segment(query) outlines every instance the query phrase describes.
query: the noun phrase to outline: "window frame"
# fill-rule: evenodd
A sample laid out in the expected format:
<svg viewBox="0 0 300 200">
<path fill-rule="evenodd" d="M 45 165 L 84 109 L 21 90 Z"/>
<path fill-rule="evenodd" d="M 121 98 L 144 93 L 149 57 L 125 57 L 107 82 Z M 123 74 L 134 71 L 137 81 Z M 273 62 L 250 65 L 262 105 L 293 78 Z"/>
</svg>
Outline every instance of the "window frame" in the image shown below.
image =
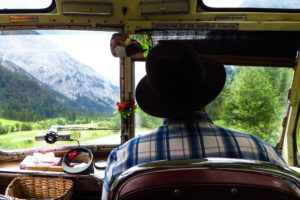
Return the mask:
<svg viewBox="0 0 300 200">
<path fill-rule="evenodd" d="M 201 8 L 206 11 L 211 12 L 260 12 L 277 13 L 300 13 L 300 8 L 298 9 L 292 9 L 282 8 L 284 9 L 278 8 L 245 8 L 247 7 L 241 8 L 230 7 L 226 8 L 219 8 L 207 6 L 203 1 L 204 0 L 197 0 L 197 6 Z"/>
</svg>

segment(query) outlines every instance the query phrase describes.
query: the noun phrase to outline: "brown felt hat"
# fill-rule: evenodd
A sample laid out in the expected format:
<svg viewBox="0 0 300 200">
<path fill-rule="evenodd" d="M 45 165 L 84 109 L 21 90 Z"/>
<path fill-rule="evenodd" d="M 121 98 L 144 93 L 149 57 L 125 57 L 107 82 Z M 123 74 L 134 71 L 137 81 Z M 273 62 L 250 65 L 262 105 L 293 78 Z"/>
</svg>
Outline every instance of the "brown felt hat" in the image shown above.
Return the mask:
<svg viewBox="0 0 300 200">
<path fill-rule="evenodd" d="M 138 104 L 143 111 L 151 115 L 158 117 L 169 118 L 182 116 L 201 109 L 216 98 L 223 88 L 226 80 L 226 72 L 223 64 L 211 58 L 198 56 L 197 51 L 189 45 L 180 41 L 169 41 L 162 44 L 157 45 L 149 54 L 146 61 L 146 76 L 141 79 L 136 89 L 136 99 Z"/>
</svg>

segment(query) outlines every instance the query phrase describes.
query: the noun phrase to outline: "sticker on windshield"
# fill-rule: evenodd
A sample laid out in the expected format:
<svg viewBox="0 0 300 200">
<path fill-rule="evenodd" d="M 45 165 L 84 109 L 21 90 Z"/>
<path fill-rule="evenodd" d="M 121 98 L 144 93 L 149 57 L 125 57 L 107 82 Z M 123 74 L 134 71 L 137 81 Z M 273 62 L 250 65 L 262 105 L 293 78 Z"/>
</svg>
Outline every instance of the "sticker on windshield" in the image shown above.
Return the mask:
<svg viewBox="0 0 300 200">
<path fill-rule="evenodd" d="M 177 29 L 175 30 L 179 29 L 181 30 L 188 29 L 207 30 L 237 30 L 238 28 L 238 24 L 236 23 L 153 23 L 152 25 L 153 29 Z"/>
<path fill-rule="evenodd" d="M 216 21 L 246 21 L 247 19 L 248 18 L 244 15 L 216 15 Z"/>
<path fill-rule="evenodd" d="M 11 16 L 9 18 L 11 23 L 12 22 L 36 22 L 38 21 L 38 17 L 36 16 Z"/>
</svg>

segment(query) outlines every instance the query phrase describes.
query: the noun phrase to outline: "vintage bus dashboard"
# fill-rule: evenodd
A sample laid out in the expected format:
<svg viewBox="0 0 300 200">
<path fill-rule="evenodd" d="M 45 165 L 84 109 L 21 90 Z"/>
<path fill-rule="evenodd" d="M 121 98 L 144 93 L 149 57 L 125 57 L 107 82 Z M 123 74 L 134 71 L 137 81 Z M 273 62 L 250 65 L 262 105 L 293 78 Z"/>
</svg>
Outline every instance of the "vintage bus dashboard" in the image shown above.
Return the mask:
<svg viewBox="0 0 300 200">
<path fill-rule="evenodd" d="M 4 194 L 10 182 L 17 177 L 63 177 L 74 181 L 73 199 L 100 199 L 105 168 L 96 168 L 94 164 L 98 161 L 106 161 L 111 150 L 130 139 L 149 131 L 162 121 L 148 116 L 138 110 L 127 118 L 120 118 L 116 104 L 135 99 L 135 86 L 144 73 L 139 74 L 147 55 L 116 57 L 112 49 L 112 38 L 115 33 L 121 33 L 132 40 L 145 41 L 149 52 L 153 46 L 168 40 L 184 40 L 195 48 L 200 55 L 215 58 L 227 66 L 230 73 L 227 78 L 233 83 L 234 77 L 240 70 L 235 70 L 235 66 L 242 66 L 246 69 L 258 68 L 262 71 L 261 77 L 271 77 L 268 83 L 269 89 L 262 93 L 279 96 L 274 98 L 279 107 L 270 107 L 268 111 L 273 113 L 269 116 L 273 128 L 268 137 L 261 136 L 273 144 L 282 155 L 286 162 L 293 170 L 265 163 L 227 159 L 207 159 L 199 161 L 166 161 L 143 165 L 126 172 L 115 185 L 111 199 L 160 199 L 172 195 L 177 198 L 189 198 L 197 193 L 194 186 L 203 186 L 203 196 L 208 197 L 213 193 L 212 187 L 218 188 L 216 199 L 228 194 L 228 199 L 254 199 L 260 197 L 250 194 L 249 189 L 266 198 L 269 194 L 276 199 L 299 199 L 299 169 L 299 122 L 300 77 L 298 57 L 300 42 L 300 8 L 270 8 L 209 6 L 203 0 L 84 0 L 54 0 L 41 7 L 25 7 L 21 4 L 15 7 L 0 3 L 0 169 L 0 194 Z M 63 157 L 70 150 L 79 146 L 93 152 L 93 172 L 73 174 L 62 171 L 50 171 L 43 169 L 20 169 L 20 163 L 27 157 L 36 153 L 45 154 L 51 152 L 57 157 Z M 49 133 L 53 125 L 77 127 L 83 130 L 62 130 L 61 134 L 70 133 L 72 139 L 50 144 L 34 139 L 36 135 Z M 211 111 L 221 125 L 226 122 L 217 116 L 222 104 L 217 104 Z M 177 175 L 186 182 L 170 186 L 171 177 L 177 178 Z M 197 174 L 196 183 L 189 178 Z M 141 185 L 145 180 L 151 180 L 148 185 Z M 246 130 L 245 126 L 240 125 L 241 131 Z M 152 190 L 162 192 L 153 194 Z M 166 177 L 161 183 L 161 176 Z M 157 187 L 151 184 L 157 182 Z M 105 128 L 115 129 L 111 131 Z"/>
</svg>

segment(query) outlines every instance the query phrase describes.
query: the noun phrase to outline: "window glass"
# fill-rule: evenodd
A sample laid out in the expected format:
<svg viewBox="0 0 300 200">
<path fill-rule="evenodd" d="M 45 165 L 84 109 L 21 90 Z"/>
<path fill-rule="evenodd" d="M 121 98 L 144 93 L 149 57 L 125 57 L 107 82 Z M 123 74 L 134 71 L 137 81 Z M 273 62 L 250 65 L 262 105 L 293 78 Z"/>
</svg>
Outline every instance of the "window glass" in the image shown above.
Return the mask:
<svg viewBox="0 0 300 200">
<path fill-rule="evenodd" d="M 300 7 L 300 2 L 295 0 L 229 0 L 225 1 L 221 0 L 203 0 L 203 2 L 206 6 L 210 7 L 219 8 L 273 8 L 292 9 L 299 9 Z"/>
<path fill-rule="evenodd" d="M 0 9 L 42 9 L 47 8 L 51 5 L 53 0 L 17 0 L 1 0 L 0 3 Z"/>
<path fill-rule="evenodd" d="M 208 112 L 216 124 L 227 128 L 252 134 L 261 138 L 272 145 L 275 146 L 280 136 L 282 128 L 281 126 L 283 118 L 286 114 L 288 104 L 287 99 L 288 89 L 290 88 L 293 75 L 293 69 L 288 68 L 237 66 L 226 66 L 227 78 L 226 84 L 220 95 L 211 103 L 207 107 Z"/>
<path fill-rule="evenodd" d="M 209 115 L 211 117 L 215 124 L 229 129 L 252 134 L 259 137 L 274 146 L 278 140 L 281 133 L 282 128 L 281 126 L 282 120 L 286 113 L 288 103 L 287 100 L 288 89 L 290 88 L 293 75 L 293 69 L 286 68 L 239 66 L 225 66 L 227 73 L 227 80 L 224 88 L 218 97 L 206 107 Z M 143 135 L 147 131 L 162 125 L 162 119 L 149 116 L 141 111 L 136 114 L 136 135 Z M 143 62 L 136 67 L 136 85 L 145 73 L 145 67 Z"/>
<path fill-rule="evenodd" d="M 11 150 L 23 149 L 70 144 L 76 145 L 76 142 L 58 142 L 54 144 L 48 144 L 43 141 L 35 141 L 35 135 L 47 133 L 52 126 L 85 127 L 98 127 L 120 129 L 120 117 L 114 113 L 116 103 L 119 99 L 119 60 L 111 55 L 109 46 L 112 33 L 105 32 L 79 31 L 30 31 L 1 31 L 0 40 L 0 149 Z M 120 144 L 120 130 L 88 130 L 78 131 L 70 130 L 58 133 L 71 133 L 71 138 L 76 139 L 82 144 Z"/>
<path fill-rule="evenodd" d="M 162 118 L 154 117 L 144 112 L 143 111 L 142 109 L 138 109 L 135 113 L 135 134 L 136 136 L 140 136 L 146 134 L 150 131 L 162 125 L 163 124 L 163 120 Z M 135 65 L 135 83 L 136 87 L 138 83 L 146 74 L 145 67 L 145 62 L 136 62 Z"/>
</svg>

